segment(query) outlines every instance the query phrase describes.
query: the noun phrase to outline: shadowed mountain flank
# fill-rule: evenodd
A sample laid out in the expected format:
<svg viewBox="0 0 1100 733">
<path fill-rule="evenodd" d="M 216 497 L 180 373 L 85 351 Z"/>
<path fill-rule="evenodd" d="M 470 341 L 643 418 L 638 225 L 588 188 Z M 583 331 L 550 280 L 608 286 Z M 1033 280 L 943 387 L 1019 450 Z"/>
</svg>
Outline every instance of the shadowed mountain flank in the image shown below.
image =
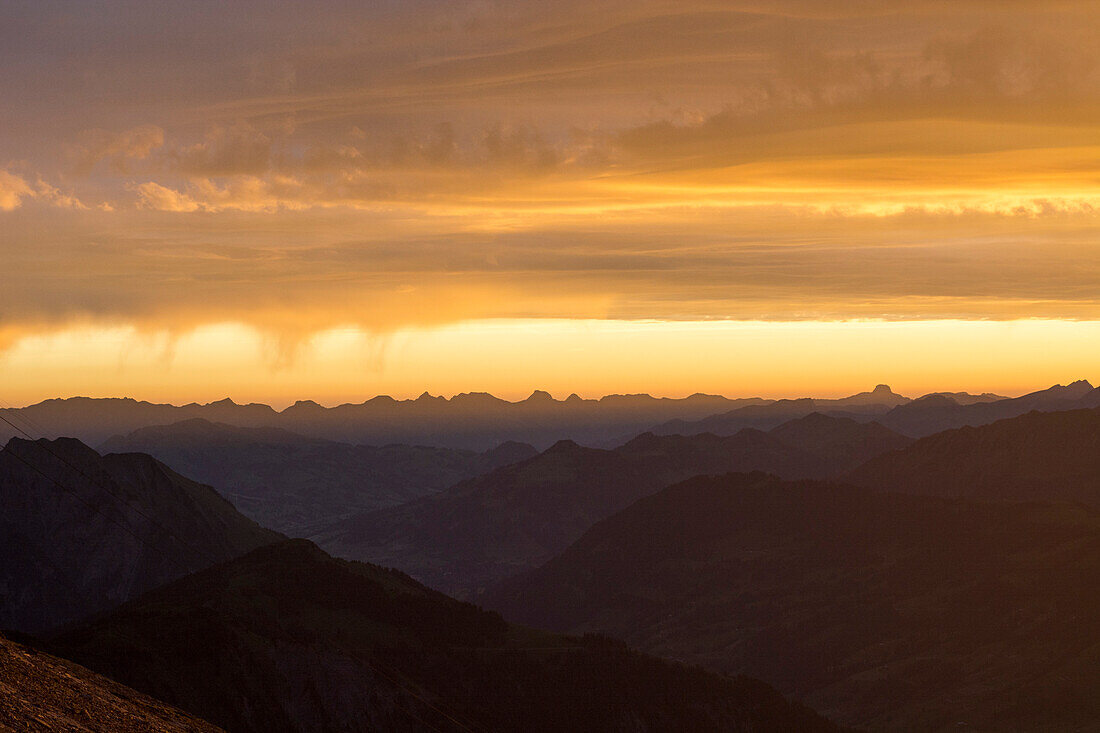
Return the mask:
<svg viewBox="0 0 1100 733">
<path fill-rule="evenodd" d="M 298 540 L 265 547 L 241 558 L 188 577 L 150 593 L 86 627 L 54 639 L 53 646 L 89 666 L 239 733 L 339 730 L 648 731 L 830 731 L 836 728 L 805 708 L 790 703 L 766 684 L 746 678 L 727 678 L 642 655 L 606 639 L 565 637 L 508 625 L 497 615 L 433 592 L 395 571 L 332 559 L 308 542 Z"/>
<path fill-rule="evenodd" d="M 1100 548 L 1100 513 L 1073 505 L 989 504 L 881 492 L 824 482 L 787 482 L 759 473 L 695 478 L 648 497 L 599 524 L 545 566 L 503 583 L 480 600 L 512 620 L 575 633 L 594 631 L 613 634 L 646 651 L 732 673 L 758 676 L 842 723 L 879 730 L 1066 730 L 1087 728 L 1100 718 Z"/>
<path fill-rule="evenodd" d="M 146 454 L 114 454 L 102 456 L 75 439 L 27 441 L 13 438 L 0 453 L 0 556 L 0 628 L 40 632 L 107 609 L 163 583 L 191 572 L 239 555 L 281 537 L 241 515 L 213 489 L 181 476 Z"/>
<path fill-rule="evenodd" d="M 670 483 L 696 474 L 761 469 L 796 477 L 815 475 L 827 470 L 823 460 L 759 431 L 747 430 L 733 436 L 698 435 L 693 437 L 642 435 L 614 450 L 587 448 L 563 440 L 537 457 L 459 484 L 443 492 L 401 506 L 356 516 L 317 535 L 317 542 L 337 556 L 398 567 L 431 586 L 464 596 L 490 583 L 542 563 L 567 546 L 595 522 Z"/>
<path fill-rule="evenodd" d="M 901 450 L 883 454 L 852 471 L 847 477 L 850 482 L 883 490 L 987 500 L 1077 501 L 1100 508 L 1100 408 L 1054 412 L 1035 412 L 977 427 L 965 427 L 928 436 Z"/>
<path fill-rule="evenodd" d="M 440 493 L 398 507 L 362 514 L 317 534 L 316 539 L 335 555 L 398 567 L 431 586 L 464 596 L 497 580 L 545 562 L 598 521 L 669 484 L 695 475 L 760 470 L 789 478 L 832 477 L 881 452 L 906 445 L 912 441 L 877 424 L 813 414 L 766 433 L 747 428 L 731 436 L 700 434 L 691 436 L 642 434 L 612 451 L 588 448 L 566 441 L 529 460 L 462 483 Z"/>
<path fill-rule="evenodd" d="M 823 466 L 821 477 L 834 476 L 860 465 L 870 459 L 885 453 L 903 448 L 911 444 L 914 440 L 895 432 L 877 422 L 860 422 L 850 418 L 829 416 L 821 413 L 813 413 L 791 421 L 769 431 L 769 435 L 789 445 L 800 449 L 821 459 Z"/>
</svg>

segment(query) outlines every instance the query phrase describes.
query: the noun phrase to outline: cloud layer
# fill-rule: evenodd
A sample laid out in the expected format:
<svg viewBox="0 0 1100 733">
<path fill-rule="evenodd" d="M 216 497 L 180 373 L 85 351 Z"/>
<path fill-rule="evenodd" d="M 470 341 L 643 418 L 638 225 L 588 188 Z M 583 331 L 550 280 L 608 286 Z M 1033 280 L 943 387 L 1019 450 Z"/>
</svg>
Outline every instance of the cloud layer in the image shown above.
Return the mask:
<svg viewBox="0 0 1100 733">
<path fill-rule="evenodd" d="M 0 323 L 5 333 L 34 333 L 89 322 L 178 331 L 232 319 L 272 331 L 291 341 L 342 323 L 380 330 L 477 318 L 753 319 L 1100 318 L 1100 13 L 1091 2 L 881 1 L 588 2 L 396 1 L 365 4 L 103 2 L 22 4 L 0 11 L 0 108 L 6 132 L 0 141 Z"/>
</svg>

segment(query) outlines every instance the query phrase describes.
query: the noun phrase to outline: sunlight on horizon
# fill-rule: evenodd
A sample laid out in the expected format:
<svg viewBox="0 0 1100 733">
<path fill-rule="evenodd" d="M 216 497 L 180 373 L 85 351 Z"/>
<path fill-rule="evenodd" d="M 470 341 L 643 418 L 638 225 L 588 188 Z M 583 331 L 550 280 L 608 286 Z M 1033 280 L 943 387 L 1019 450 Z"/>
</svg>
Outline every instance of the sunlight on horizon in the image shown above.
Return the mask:
<svg viewBox="0 0 1100 733">
<path fill-rule="evenodd" d="M 995 392 L 1012 396 L 1077 379 L 1090 379 L 1100 359 L 1100 321 L 1019 320 L 1015 321 L 641 321 L 541 319 L 468 321 L 444 326 L 373 333 L 353 327 L 331 329 L 290 344 L 245 325 L 232 323 L 204 326 L 182 334 L 142 333 L 132 328 L 77 328 L 21 338 L 0 356 L 0 380 L 7 388 L 1 399 L 13 406 L 58 396 L 129 397 L 157 402 L 208 402 L 228 396 L 239 402 L 264 402 L 280 408 L 302 398 L 328 405 L 359 402 L 379 394 L 410 399 L 426 391 L 439 396 L 482 390 L 513 401 L 543 388 L 560 400 L 574 392 L 588 398 L 617 393 L 640 393 L 679 398 L 698 391 L 736 397 L 840 397 L 886 383 L 910 398 L 932 391 Z"/>
</svg>

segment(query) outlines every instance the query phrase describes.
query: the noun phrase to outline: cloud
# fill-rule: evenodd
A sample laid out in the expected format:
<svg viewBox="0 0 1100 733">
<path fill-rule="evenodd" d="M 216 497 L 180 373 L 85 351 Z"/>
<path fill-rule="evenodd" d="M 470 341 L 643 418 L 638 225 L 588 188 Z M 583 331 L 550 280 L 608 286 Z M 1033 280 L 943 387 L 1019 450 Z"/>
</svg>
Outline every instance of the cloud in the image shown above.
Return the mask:
<svg viewBox="0 0 1100 733">
<path fill-rule="evenodd" d="M 0 170 L 0 211 L 10 211 L 19 207 L 24 197 L 34 196 L 33 190 L 22 178 L 4 170 Z"/>
<path fill-rule="evenodd" d="M 107 161 L 112 170 L 119 173 L 127 173 L 135 161 L 145 160 L 155 150 L 164 144 L 165 134 L 164 129 L 155 125 L 145 124 L 115 133 L 100 129 L 85 130 L 80 135 L 80 141 L 72 150 L 72 154 L 76 159 L 76 172 L 87 176 L 100 162 Z"/>
<path fill-rule="evenodd" d="M 176 148 L 168 153 L 171 168 L 189 176 L 214 176 L 263 173 L 272 166 L 274 150 L 272 137 L 243 121 L 230 126 L 216 126 L 209 130 L 202 141 Z"/>
<path fill-rule="evenodd" d="M 11 211 L 20 207 L 24 199 L 41 201 L 59 208 L 84 210 L 88 208 L 81 200 L 71 194 L 63 192 L 58 188 L 39 178 L 33 186 L 21 177 L 4 170 L 0 170 L 0 211 Z"/>
<path fill-rule="evenodd" d="M 607 316 L 629 319 L 1093 316 L 1098 312 L 1095 242 L 1100 229 L 1100 15 L 1094 4 L 924 0 L 908 3 L 794 0 L 718 2 L 419 2 L 341 5 L 304 15 L 288 5 L 232 4 L 203 15 L 156 2 L 81 6 L 65 24 L 44 4 L 0 29 L 0 98 L 11 118 L 0 151 L 15 173 L 0 174 L 0 209 L 17 210 L 0 234 L 0 248 L 14 264 L 0 279 L 19 298 L 0 302 L 5 318 L 55 324 L 82 318 L 178 327 L 232 317 L 293 336 L 345 322 L 381 328 L 482 317 Z M 106 21 L 110 9 L 127 11 L 125 30 Z M 27 94 L 50 83 L 51 95 Z"/>
<path fill-rule="evenodd" d="M 139 184 L 133 187 L 138 196 L 138 202 L 140 207 L 158 211 L 175 212 L 192 212 L 200 209 L 200 204 L 187 195 L 151 181 Z"/>
</svg>

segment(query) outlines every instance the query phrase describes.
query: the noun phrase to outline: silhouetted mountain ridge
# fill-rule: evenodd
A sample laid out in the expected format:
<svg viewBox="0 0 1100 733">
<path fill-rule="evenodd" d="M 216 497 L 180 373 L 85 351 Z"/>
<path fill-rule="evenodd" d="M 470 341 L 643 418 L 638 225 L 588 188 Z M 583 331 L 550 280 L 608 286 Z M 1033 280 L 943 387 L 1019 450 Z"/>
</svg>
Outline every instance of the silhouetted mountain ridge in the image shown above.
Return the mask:
<svg viewBox="0 0 1100 733">
<path fill-rule="evenodd" d="M 661 491 L 596 524 L 564 552 L 540 568 L 502 583 L 480 601 L 518 621 L 574 633 L 596 631 L 615 635 L 644 650 L 729 673 L 743 673 L 763 678 L 840 722 L 878 730 L 1085 730 L 1100 718 L 1100 558 L 1100 512 L 1069 505 L 978 503 L 884 492 L 821 482 L 786 482 L 761 473 L 694 478 Z"/>
<path fill-rule="evenodd" d="M 854 470 L 846 478 L 852 482 L 882 490 L 986 500 L 1075 501 L 1100 507 L 1100 408 L 1055 412 L 1033 412 L 978 427 L 964 427 L 928 436 L 901 450 L 882 454 Z"/>
<path fill-rule="evenodd" d="M 540 455 L 459 484 L 444 491 L 401 506 L 361 514 L 316 534 L 316 541 L 337 556 L 395 566 L 432 586 L 463 597 L 506 576 L 537 566 L 565 548 L 593 524 L 666 485 L 699 474 L 720 474 L 735 470 L 764 470 L 792 478 L 833 476 L 875 453 L 908 444 L 909 440 L 875 424 L 862 425 L 849 420 L 820 416 L 783 428 L 787 439 L 749 428 L 731 436 L 704 434 L 690 436 L 641 434 L 614 450 L 587 448 L 567 439 L 558 442 Z"/>
<path fill-rule="evenodd" d="M 1100 407 L 1100 391 L 1083 379 L 1066 385 L 1057 385 L 1016 398 L 967 404 L 962 404 L 948 395 L 930 395 L 893 409 L 878 419 L 886 426 L 900 433 L 914 437 L 922 437 L 946 430 L 966 426 L 978 426 L 1028 413 L 1035 410 L 1050 412 L 1083 408 Z"/>
<path fill-rule="evenodd" d="M 29 441 L 13 438 L 0 453 L 0 558 L 0 628 L 37 632 L 69 623 L 107 609 L 167 581 L 281 538 L 244 517 L 213 489 L 182 477 L 146 454 L 113 454 L 102 456 L 75 439 Z"/>
</svg>

